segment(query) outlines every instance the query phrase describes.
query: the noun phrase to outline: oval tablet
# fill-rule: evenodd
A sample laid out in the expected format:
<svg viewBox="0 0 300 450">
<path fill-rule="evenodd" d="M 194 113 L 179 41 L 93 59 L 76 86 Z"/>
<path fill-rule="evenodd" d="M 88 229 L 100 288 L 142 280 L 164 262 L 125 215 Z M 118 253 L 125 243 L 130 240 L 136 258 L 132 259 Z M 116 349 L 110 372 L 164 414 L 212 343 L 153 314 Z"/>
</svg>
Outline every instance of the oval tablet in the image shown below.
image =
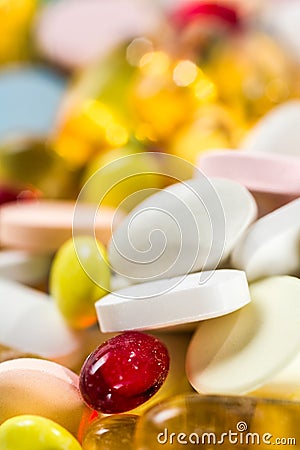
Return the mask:
<svg viewBox="0 0 300 450">
<path fill-rule="evenodd" d="M 35 286 L 45 281 L 48 275 L 51 263 L 51 257 L 47 255 L 38 255 L 32 254 L 22 251 L 6 250 L 8 251 L 0 251 L 0 277 L 12 280 L 26 285 Z"/>
<path fill-rule="evenodd" d="M 79 384 L 78 376 L 67 368 L 53 362 L 31 358 L 22 358 L 4 362 L 0 364 L 0 423 L 12 417 L 23 414 L 29 414 L 40 415 L 56 422 L 70 431 L 72 433 L 76 435 L 85 407 L 80 395 L 78 384 Z"/>
<path fill-rule="evenodd" d="M 231 261 L 233 266 L 246 272 L 249 281 L 264 277 L 274 275 L 293 275 L 299 273 L 300 267 L 300 199 L 297 199 L 265 216 L 250 226 L 243 237 L 233 250 L 231 257 Z"/>
<path fill-rule="evenodd" d="M 235 151 L 219 150 L 221 151 L 208 152 L 199 158 L 198 163 L 199 168 L 209 177 L 219 177 L 233 180 L 240 183 L 250 190 L 257 202 L 259 210 L 260 216 L 266 214 L 300 196 L 300 159 L 281 155 Z"/>
<path fill-rule="evenodd" d="M 60 65 L 73 69 L 85 66 L 97 58 L 102 58 L 123 42 L 134 37 L 148 35 L 156 25 L 160 17 L 159 10 L 150 3 L 140 2 L 133 2 L 129 0 L 120 0 L 112 2 L 105 2 L 90 0 L 69 0 L 62 2 L 54 2 L 42 10 L 40 15 L 37 19 L 35 35 L 40 51 L 49 59 Z"/>
<path fill-rule="evenodd" d="M 285 103 L 273 109 L 267 114 L 249 131 L 244 140 L 240 143 L 240 148 L 252 152 L 258 152 L 275 153 L 296 156 L 300 156 L 299 142 L 300 138 L 300 101 L 294 100 Z"/>
<path fill-rule="evenodd" d="M 246 305 L 250 300 L 247 281 L 244 272 L 223 269 L 212 272 L 189 274 L 185 278 L 179 277 L 135 285 L 107 295 L 96 303 L 96 308 L 100 326 L 103 332 L 130 330 L 141 330 L 154 329 L 199 321 L 227 314 Z"/>
<path fill-rule="evenodd" d="M 3 139 L 11 136 L 22 135 L 44 135 L 49 133 L 52 129 L 54 125 L 57 112 L 66 86 L 65 79 L 53 71 L 41 66 L 29 66 L 13 66 L 9 68 L 1 69 L 0 74 L 0 138 Z"/>
<path fill-rule="evenodd" d="M 54 252 L 66 241 L 72 237 L 72 223 L 76 204 L 76 231 L 77 235 L 83 235 L 88 234 L 93 228 L 95 220 L 95 232 L 96 236 L 102 243 L 106 244 L 110 238 L 111 234 L 112 223 L 114 218 L 114 209 L 107 207 L 102 207 L 96 216 L 97 208 L 93 205 L 63 201 L 39 200 L 41 201 L 30 201 L 7 204 L 0 207 L 0 243 L 4 246 L 39 253 L 49 253 Z M 116 221 L 120 220 L 120 214 L 119 212 Z"/>
<path fill-rule="evenodd" d="M 49 450 L 51 447 L 51 450 L 81 450 L 81 447 L 78 441 L 65 429 L 56 423 L 43 417 L 32 415 L 20 415 L 7 420 L 0 427 L 0 448 L 4 450 Z"/>
<path fill-rule="evenodd" d="M 257 282 L 250 286 L 251 303 L 244 308 L 226 316 L 201 323 L 192 339 L 187 353 L 186 364 L 186 370 L 188 378 L 193 387 L 201 394 L 246 394 L 269 382 L 295 358 L 299 355 L 300 341 L 300 301 L 300 279 L 285 276 L 269 278 L 265 280 Z"/>
<path fill-rule="evenodd" d="M 24 352 L 41 356 L 64 364 L 73 367 L 81 360 L 81 341 L 78 336 L 68 328 L 56 307 L 55 303 L 47 295 L 11 281 L 0 279 L 0 343 L 6 346 L 11 347 Z"/>
<path fill-rule="evenodd" d="M 222 261 L 226 259 L 237 241 L 241 237 L 248 226 L 256 217 L 256 204 L 252 196 L 243 186 L 230 180 L 214 179 L 208 179 L 202 175 L 199 179 L 195 179 L 173 185 L 154 194 L 142 202 L 131 212 L 114 233 L 109 244 L 109 260 L 113 269 L 117 274 L 127 278 L 133 282 L 142 282 L 171 277 L 201 270 L 212 270 Z"/>
</svg>

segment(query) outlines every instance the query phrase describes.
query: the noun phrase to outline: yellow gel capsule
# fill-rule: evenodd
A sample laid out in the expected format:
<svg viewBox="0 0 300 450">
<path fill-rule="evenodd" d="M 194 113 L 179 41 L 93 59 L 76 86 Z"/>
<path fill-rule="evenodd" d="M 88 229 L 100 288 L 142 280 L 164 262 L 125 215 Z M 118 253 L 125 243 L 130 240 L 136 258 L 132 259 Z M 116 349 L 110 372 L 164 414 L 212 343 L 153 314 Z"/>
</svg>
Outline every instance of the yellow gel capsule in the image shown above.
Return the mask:
<svg viewBox="0 0 300 450">
<path fill-rule="evenodd" d="M 286 52 L 268 35 L 257 32 L 235 35 L 230 39 L 225 40 L 215 46 L 207 62 L 202 64 L 204 69 L 215 83 L 218 89 L 220 99 L 243 116 L 248 123 L 252 123 L 276 105 L 281 103 L 296 95 L 298 78 L 298 71 Z"/>
<path fill-rule="evenodd" d="M 183 395 L 165 401 L 149 409 L 140 419 L 137 425 L 135 437 L 135 450 L 157 450 L 162 448 L 178 450 L 184 448 L 191 449 L 200 447 L 206 450 L 220 447 L 241 449 L 266 449 L 276 445 L 291 445 L 296 449 L 300 449 L 300 433 L 298 424 L 300 408 L 300 402 L 295 402 L 262 400 L 248 397 L 232 396 L 233 397 L 219 396 Z"/>
<path fill-rule="evenodd" d="M 83 181 L 85 184 L 81 193 L 82 200 L 116 208 L 119 207 L 123 210 L 129 211 L 148 196 L 152 194 L 156 190 L 164 187 L 166 179 L 160 168 L 158 155 L 152 152 L 143 152 L 140 146 L 129 146 L 104 152 L 94 158 L 88 166 Z"/>
<path fill-rule="evenodd" d="M 36 8 L 36 0 L 19 0 L 15 1 L 9 0 L 0 0 L 0 63 L 16 60 L 24 59 L 28 53 L 29 30 L 33 15 Z"/>
<path fill-rule="evenodd" d="M 134 441 L 134 435 L 137 422 L 139 416 L 131 414 L 121 414 L 117 415 L 112 415 L 108 417 L 97 419 L 91 423 L 83 440 L 83 450 L 118 450 L 121 448 L 128 450 L 135 450 Z"/>
<path fill-rule="evenodd" d="M 57 129 L 54 137 L 53 144 L 55 151 L 67 161 L 71 166 L 76 168 L 84 166 L 92 156 L 96 154 L 101 148 L 112 148 L 125 146 L 129 140 L 130 128 L 128 106 L 128 86 L 135 68 L 129 65 L 126 59 L 125 49 L 121 48 L 102 61 L 93 65 L 82 73 L 71 86 L 62 104 L 59 115 Z"/>
<path fill-rule="evenodd" d="M 196 163 L 200 153 L 209 149 L 226 148 L 235 148 L 244 133 L 244 126 L 241 117 L 237 117 L 227 108 L 219 104 L 214 103 L 201 107 L 197 112 L 193 121 L 188 124 L 181 127 L 174 133 L 169 143 L 168 150 L 171 154 L 184 158 L 192 163 Z"/>
<path fill-rule="evenodd" d="M 43 417 L 32 415 L 20 415 L 7 420 L 0 427 L 0 446 L 1 450 L 80 450 L 81 447 L 78 441 L 64 428 L 52 421 Z"/>
<path fill-rule="evenodd" d="M 174 60 L 165 52 L 158 51 L 145 54 L 140 60 L 138 72 L 130 90 L 133 114 L 136 118 L 136 137 L 141 140 L 147 140 L 157 142 L 166 142 L 176 130 L 180 126 L 190 121 L 199 106 L 214 101 L 217 97 L 216 87 L 213 83 L 196 64 L 189 60 Z"/>
<path fill-rule="evenodd" d="M 106 251 L 102 244 L 89 236 L 79 236 L 69 240 L 61 247 L 56 255 L 51 269 L 50 280 L 50 292 L 54 298 L 58 308 L 67 322 L 74 328 L 79 329 L 87 328 L 95 323 L 97 319 L 94 306 L 94 302 L 103 296 L 107 294 L 110 286 L 110 269 L 107 260 Z"/>
</svg>

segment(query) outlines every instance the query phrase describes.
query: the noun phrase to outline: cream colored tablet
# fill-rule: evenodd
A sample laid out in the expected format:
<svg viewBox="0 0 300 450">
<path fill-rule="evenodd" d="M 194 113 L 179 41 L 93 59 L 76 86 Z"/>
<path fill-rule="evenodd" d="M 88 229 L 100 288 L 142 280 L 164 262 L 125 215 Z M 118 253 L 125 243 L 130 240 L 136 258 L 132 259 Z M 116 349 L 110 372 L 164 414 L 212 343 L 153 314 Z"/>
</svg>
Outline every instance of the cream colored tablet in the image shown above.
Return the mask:
<svg viewBox="0 0 300 450">
<path fill-rule="evenodd" d="M 80 361 L 82 356 L 81 345 L 81 340 L 78 335 L 73 332 L 67 327 L 55 305 L 49 296 L 17 283 L 0 278 L 0 344 L 28 353 L 36 355 L 59 362 L 70 367 L 74 367 Z"/>
<path fill-rule="evenodd" d="M 261 119 L 248 133 L 240 145 L 242 149 L 252 152 L 260 152 L 284 154 L 285 155 L 300 156 L 300 148 L 299 144 L 300 138 L 300 100 L 293 100 L 280 105 L 272 110 Z"/>
<path fill-rule="evenodd" d="M 4 246 L 33 252 L 44 253 L 54 252 L 67 240 L 72 237 L 72 225 L 75 203 L 71 202 L 42 200 L 38 201 L 30 201 L 7 204 L 0 208 L 0 243 Z M 76 211 L 77 217 L 80 217 L 80 224 L 77 223 L 76 234 L 86 234 L 93 229 L 94 219 L 95 221 L 95 234 L 100 241 L 106 244 L 110 238 L 113 219 L 114 217 L 114 210 L 110 208 L 101 207 L 99 214 L 95 216 L 96 208 L 94 205 L 82 204 L 76 204 Z"/>
<path fill-rule="evenodd" d="M 31 358 L 23 358 L 4 362 L 0 364 L 0 423 L 14 416 L 25 414 L 31 414 L 43 416 L 56 422 L 64 427 L 74 434 L 76 434 L 85 407 L 81 398 L 79 390 L 79 383 L 78 376 L 68 369 L 58 364 L 48 361 Z"/>
<path fill-rule="evenodd" d="M 250 286 L 250 291 L 252 302 L 244 308 L 227 316 L 207 321 L 200 324 L 189 346 L 186 362 L 186 369 L 188 378 L 193 387 L 200 393 L 207 394 L 246 394 L 270 382 L 294 360 L 300 354 L 300 279 L 285 276 L 283 277 L 273 277 L 257 282 Z"/>
<path fill-rule="evenodd" d="M 119 275 L 127 278 L 132 282 L 140 282 L 153 281 L 157 279 L 168 278 L 201 270 L 211 270 L 228 257 L 232 249 L 250 224 L 255 220 L 257 211 L 256 203 L 250 193 L 242 186 L 234 181 L 219 179 L 208 179 L 203 175 L 199 178 L 173 185 L 154 194 L 139 204 L 126 218 L 114 233 L 109 244 L 109 260 L 114 271 Z"/>
<path fill-rule="evenodd" d="M 249 281 L 272 275 L 291 275 L 299 273 L 300 269 L 300 198 L 265 216 L 250 226 L 245 235 L 237 245 L 232 254 L 231 261 L 233 266 L 246 272 Z"/>
<path fill-rule="evenodd" d="M 38 255 L 16 250 L 8 250 L 6 251 L 0 251 L 0 277 L 19 282 L 26 285 L 35 286 L 45 281 L 48 275 L 51 263 L 51 256 L 47 255 Z"/>
<path fill-rule="evenodd" d="M 233 270 L 216 270 L 218 271 L 191 274 L 185 277 L 179 277 L 156 281 L 132 286 L 107 295 L 96 303 L 96 308 L 100 326 L 103 332 L 108 332 L 130 330 L 142 330 L 162 328 L 190 323 L 225 315 L 242 307 L 249 303 L 250 299 L 247 281 L 244 272 Z"/>
</svg>

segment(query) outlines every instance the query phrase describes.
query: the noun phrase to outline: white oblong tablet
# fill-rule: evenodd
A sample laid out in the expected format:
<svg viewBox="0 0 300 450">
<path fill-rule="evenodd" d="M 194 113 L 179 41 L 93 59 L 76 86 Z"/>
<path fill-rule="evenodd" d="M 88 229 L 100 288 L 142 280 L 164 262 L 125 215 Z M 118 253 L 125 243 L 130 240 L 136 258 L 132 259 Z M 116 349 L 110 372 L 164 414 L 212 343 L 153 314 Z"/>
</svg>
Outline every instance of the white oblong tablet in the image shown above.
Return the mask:
<svg viewBox="0 0 300 450">
<path fill-rule="evenodd" d="M 250 193 L 241 185 L 230 180 L 214 179 L 208 179 L 200 173 L 199 178 L 176 184 L 157 192 L 142 202 L 131 212 L 114 233 L 108 247 L 110 262 L 113 270 L 119 275 L 127 278 L 132 282 L 143 282 L 172 277 L 202 270 L 210 270 L 216 268 L 219 263 L 227 258 L 236 243 L 256 217 L 257 211 L 256 203 Z"/>
<path fill-rule="evenodd" d="M 32 286 L 35 286 L 45 281 L 48 275 L 51 263 L 51 256 L 47 255 L 38 255 L 32 254 L 22 251 L 6 250 L 4 251 L 0 251 L 0 277 L 4 278 L 24 284 Z"/>
<path fill-rule="evenodd" d="M 293 100 L 280 105 L 273 109 L 260 120 L 248 133 L 240 145 L 240 149 L 252 152 L 258 152 L 275 153 L 296 156 L 300 156 L 300 150 L 299 146 L 300 136 L 300 101 L 296 100 Z"/>
<path fill-rule="evenodd" d="M 81 398 L 79 388 L 79 379 L 77 375 L 68 369 L 60 365 L 53 362 L 31 358 L 22 358 L 4 362 L 0 364 L 0 424 L 12 417 L 24 414 L 30 414 L 42 416 L 52 420 L 66 428 L 73 434 L 77 433 L 80 421 L 85 408 L 84 404 Z"/>
<path fill-rule="evenodd" d="M 148 35 L 156 26 L 160 19 L 159 8 L 148 2 L 143 2 L 128 0 L 115 0 L 111 2 L 94 0 L 66 0 L 62 2 L 54 2 L 43 9 L 37 19 L 35 34 L 36 41 L 43 55 L 58 64 L 71 69 L 83 67 L 95 60 L 103 57 L 123 42 L 135 37 Z"/>
<path fill-rule="evenodd" d="M 17 283 L 0 278 L 0 343 L 24 352 L 37 355 L 64 364 L 69 367 L 74 367 L 81 359 L 81 340 L 77 334 L 73 332 L 68 328 L 56 307 L 55 303 L 47 295 Z"/>
<path fill-rule="evenodd" d="M 179 277 L 135 285 L 107 295 L 95 304 L 99 322 L 102 332 L 155 329 L 195 322 L 224 315 L 243 307 L 250 301 L 248 286 L 244 272 L 224 269 L 213 272 L 206 272 L 187 275 L 185 278 Z"/>
<path fill-rule="evenodd" d="M 102 243 L 107 244 L 108 240 L 110 239 L 115 210 L 113 208 L 103 207 L 97 212 L 97 205 L 83 204 L 75 204 L 75 202 L 67 201 L 38 200 L 40 201 L 13 202 L 1 206 L 0 211 L 0 243 L 5 247 L 15 248 L 31 252 L 44 253 L 55 252 L 64 242 L 72 237 L 72 228 L 75 209 L 76 207 L 76 234 L 88 234 L 95 229 L 96 236 Z M 118 213 L 118 221 L 121 216 Z"/>
<path fill-rule="evenodd" d="M 200 393 L 207 394 L 245 394 L 258 388 L 269 382 L 295 358 L 299 355 L 300 343 L 300 279 L 286 276 L 284 277 L 273 277 L 254 283 L 250 285 L 251 303 L 244 308 L 226 316 L 201 323 L 192 339 L 187 353 L 186 368 L 188 378 L 193 387 Z"/>
<path fill-rule="evenodd" d="M 231 257 L 231 262 L 234 267 L 245 271 L 250 281 L 260 278 L 273 275 L 293 275 L 299 273 L 300 267 L 300 198 L 276 210 L 260 219 L 249 227 L 244 236 L 236 246 L 233 251 Z"/>
</svg>

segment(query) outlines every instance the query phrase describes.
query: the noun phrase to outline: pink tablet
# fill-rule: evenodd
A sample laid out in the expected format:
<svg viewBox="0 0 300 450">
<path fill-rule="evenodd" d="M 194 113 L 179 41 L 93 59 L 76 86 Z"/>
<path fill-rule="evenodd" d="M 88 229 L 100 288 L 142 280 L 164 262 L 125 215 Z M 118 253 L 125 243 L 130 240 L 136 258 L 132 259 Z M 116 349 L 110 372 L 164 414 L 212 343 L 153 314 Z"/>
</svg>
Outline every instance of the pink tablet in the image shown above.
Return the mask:
<svg viewBox="0 0 300 450">
<path fill-rule="evenodd" d="M 257 202 L 260 216 L 264 215 L 293 200 L 300 196 L 300 159 L 295 157 L 271 154 L 255 153 L 251 153 L 239 151 L 218 150 L 205 153 L 200 156 L 198 160 L 198 166 L 208 177 L 217 177 L 230 179 L 239 182 L 249 189 L 254 196 Z"/>
<path fill-rule="evenodd" d="M 43 9 L 37 20 L 35 34 L 37 44 L 44 56 L 58 64 L 71 69 L 82 67 L 98 58 L 104 57 L 113 49 L 125 41 L 135 37 L 147 35 L 153 31 L 160 19 L 159 9 L 153 3 L 128 0 L 103 1 L 99 0 L 65 0 L 58 2 L 52 2 Z"/>
</svg>

